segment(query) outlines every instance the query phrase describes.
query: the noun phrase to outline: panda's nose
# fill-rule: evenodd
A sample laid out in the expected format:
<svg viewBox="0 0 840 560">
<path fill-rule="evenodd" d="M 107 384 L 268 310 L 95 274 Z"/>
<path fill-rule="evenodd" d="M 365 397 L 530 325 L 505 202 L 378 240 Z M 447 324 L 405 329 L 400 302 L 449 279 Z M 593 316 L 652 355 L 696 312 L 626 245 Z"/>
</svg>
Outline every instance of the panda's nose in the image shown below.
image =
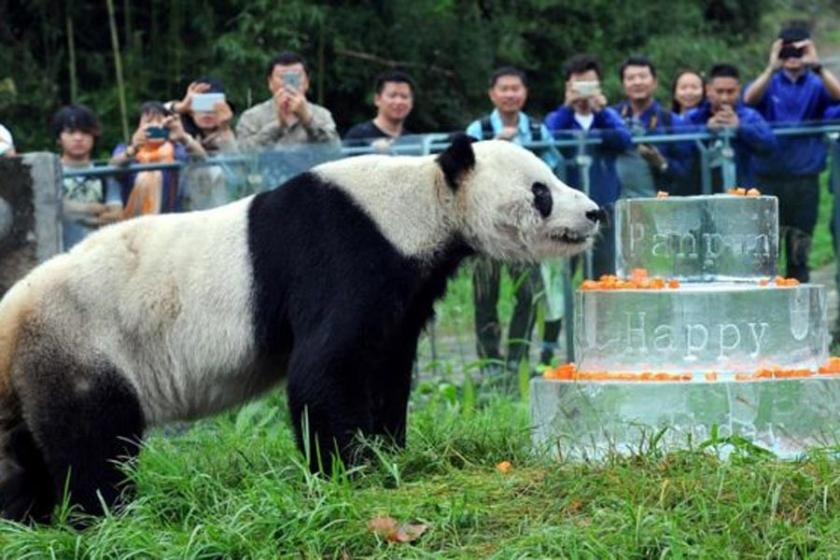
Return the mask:
<svg viewBox="0 0 840 560">
<path fill-rule="evenodd" d="M 600 208 L 586 212 L 585 216 L 591 221 L 595 223 L 600 222 L 605 222 L 607 218 L 606 212 L 601 208 Z"/>
</svg>

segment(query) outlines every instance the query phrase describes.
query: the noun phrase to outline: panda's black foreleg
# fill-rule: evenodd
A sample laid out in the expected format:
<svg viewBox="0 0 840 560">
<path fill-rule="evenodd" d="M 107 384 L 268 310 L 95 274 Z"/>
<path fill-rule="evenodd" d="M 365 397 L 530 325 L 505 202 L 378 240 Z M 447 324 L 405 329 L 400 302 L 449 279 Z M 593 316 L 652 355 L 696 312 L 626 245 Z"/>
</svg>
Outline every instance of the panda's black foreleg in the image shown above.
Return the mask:
<svg viewBox="0 0 840 560">
<path fill-rule="evenodd" d="M 101 515 L 104 507 L 113 508 L 127 487 L 121 463 L 138 455 L 145 424 L 143 413 L 136 392 L 114 367 L 105 366 L 89 369 L 68 361 L 64 363 L 39 360 L 17 383 L 24 417 L 38 447 L 42 452 L 55 496 L 60 500 L 66 490 L 71 504 L 86 514 Z"/>
<path fill-rule="evenodd" d="M 324 360 L 324 353 L 308 353 L 302 349 L 296 349 L 290 361 L 287 391 L 290 411 L 298 446 L 307 457 L 311 472 L 331 472 L 334 460 L 339 459 L 347 466 L 354 465 L 364 458 L 357 439 L 358 434 L 371 435 L 373 426 L 373 418 L 371 412 L 368 372 L 363 365 L 352 359 L 336 360 Z"/>
</svg>

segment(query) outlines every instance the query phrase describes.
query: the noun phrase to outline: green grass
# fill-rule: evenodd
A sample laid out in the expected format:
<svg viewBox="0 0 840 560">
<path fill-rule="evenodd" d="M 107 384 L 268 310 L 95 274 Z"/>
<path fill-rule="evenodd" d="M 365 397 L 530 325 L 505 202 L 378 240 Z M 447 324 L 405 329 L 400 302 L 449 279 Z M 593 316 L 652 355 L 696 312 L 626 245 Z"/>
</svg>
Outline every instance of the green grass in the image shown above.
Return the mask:
<svg viewBox="0 0 840 560">
<path fill-rule="evenodd" d="M 835 262 L 835 257 L 833 243 L 829 228 L 832 217 L 833 199 L 833 193 L 828 192 L 828 173 L 824 173 L 821 178 L 820 199 L 817 225 L 814 233 L 812 251 L 810 257 L 810 264 L 812 269 L 819 268 Z"/>
<path fill-rule="evenodd" d="M 799 462 L 784 462 L 746 454 L 724 462 L 707 453 L 692 451 L 664 454 L 654 449 L 637 456 L 610 459 L 601 464 L 558 462 L 530 451 L 527 411 L 519 399 L 495 397 L 476 409 L 435 392 L 417 392 L 412 403 L 408 448 L 396 453 L 380 450 L 376 463 L 328 480 L 308 475 L 293 444 L 281 392 L 233 414 L 202 422 L 177 437 L 151 436 L 132 475 L 138 485 L 137 497 L 125 511 L 103 518 L 81 533 L 60 524 L 35 529 L 11 523 L 0 524 L 0 557 L 5 558 L 486 558 L 566 557 L 575 558 L 760 558 L 837 557 L 840 553 L 840 471 L 836 462 L 819 455 Z M 386 543 L 367 530 L 367 522 L 378 514 L 429 525 L 427 532 L 412 544 Z M 514 463 L 511 475 L 499 474 L 493 465 L 505 459 Z"/>
</svg>

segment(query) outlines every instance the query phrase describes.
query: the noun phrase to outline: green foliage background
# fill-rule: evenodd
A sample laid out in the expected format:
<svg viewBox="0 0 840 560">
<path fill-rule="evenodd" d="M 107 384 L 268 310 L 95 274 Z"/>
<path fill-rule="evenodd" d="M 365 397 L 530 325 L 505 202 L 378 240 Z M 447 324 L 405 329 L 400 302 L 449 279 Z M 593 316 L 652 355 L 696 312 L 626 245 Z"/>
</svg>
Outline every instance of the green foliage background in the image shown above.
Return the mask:
<svg viewBox="0 0 840 560">
<path fill-rule="evenodd" d="M 238 112 L 267 97 L 264 65 L 277 51 L 289 49 L 303 53 L 312 68 L 313 86 L 310 97 L 332 109 L 341 130 L 371 116 L 372 77 L 391 66 L 406 68 L 418 81 L 418 100 L 409 125 L 413 131 L 456 130 L 487 109 L 486 76 L 499 64 L 514 64 L 527 70 L 531 81 L 530 111 L 543 115 L 555 106 L 562 88 L 562 63 L 569 56 L 580 51 L 598 55 L 604 65 L 607 94 L 615 101 L 618 91 L 617 66 L 631 52 L 651 55 L 660 68 L 660 98 L 667 98 L 672 74 L 680 67 L 706 68 L 714 61 L 733 61 L 749 76 L 765 63 L 768 46 L 782 16 L 793 15 L 817 20 L 829 0 L 623 0 L 391 0 L 350 1 L 262 0 L 187 0 L 180 2 L 114 0 L 129 109 L 129 126 L 133 125 L 138 105 L 145 100 L 178 98 L 192 78 L 210 74 L 224 80 Z M 106 3 L 78 0 L 65 2 L 0 0 L 0 121 L 12 129 L 21 152 L 54 147 L 47 123 L 53 110 L 74 100 L 94 107 L 103 120 L 104 134 L 98 148 L 103 153 L 121 139 L 120 115 Z M 71 81 L 71 26 L 77 80 Z"/>
</svg>

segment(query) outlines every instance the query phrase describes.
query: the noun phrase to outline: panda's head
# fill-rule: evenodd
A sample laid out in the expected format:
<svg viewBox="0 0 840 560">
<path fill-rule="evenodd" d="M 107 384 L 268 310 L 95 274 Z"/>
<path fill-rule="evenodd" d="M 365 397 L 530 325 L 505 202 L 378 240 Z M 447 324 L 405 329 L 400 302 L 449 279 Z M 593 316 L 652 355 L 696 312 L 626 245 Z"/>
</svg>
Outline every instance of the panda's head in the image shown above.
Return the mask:
<svg viewBox="0 0 840 560">
<path fill-rule="evenodd" d="M 534 261 L 546 258 L 573 255 L 587 248 L 598 231 L 598 222 L 604 215 L 597 205 L 582 193 L 567 186 L 556 177 L 545 163 L 531 152 L 513 143 L 497 140 L 476 142 L 464 135 L 457 135 L 447 150 L 439 155 L 437 160 L 454 205 L 462 235 L 474 250 L 497 259 L 520 261 Z"/>
</svg>

